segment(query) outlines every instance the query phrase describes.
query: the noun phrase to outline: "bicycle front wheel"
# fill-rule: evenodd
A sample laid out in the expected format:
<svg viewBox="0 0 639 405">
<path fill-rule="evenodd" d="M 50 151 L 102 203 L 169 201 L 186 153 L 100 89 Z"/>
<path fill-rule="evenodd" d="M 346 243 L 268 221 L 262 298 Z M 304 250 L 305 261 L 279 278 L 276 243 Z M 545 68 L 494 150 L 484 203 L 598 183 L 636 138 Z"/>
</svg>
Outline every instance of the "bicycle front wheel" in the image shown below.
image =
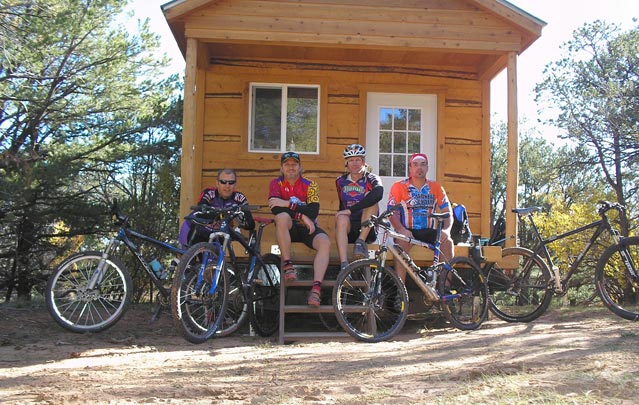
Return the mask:
<svg viewBox="0 0 639 405">
<path fill-rule="evenodd" d="M 207 243 L 199 243 L 194 245 L 183 255 L 175 274 L 171 294 L 171 310 L 176 327 L 186 340 L 192 343 L 203 343 L 215 335 L 223 321 L 228 299 L 229 283 L 227 271 L 218 271 L 217 267 L 218 257 L 218 251 L 214 245 Z M 212 282 L 218 274 L 217 287 L 211 292 Z"/>
<path fill-rule="evenodd" d="M 466 257 L 455 257 L 445 264 L 439 274 L 438 288 L 441 299 L 440 303 L 445 316 L 451 324 L 461 330 L 473 330 L 479 328 L 485 319 L 487 314 L 489 302 L 487 285 L 484 275 L 479 267 L 470 259 Z"/>
<path fill-rule="evenodd" d="M 226 310 L 219 328 L 216 332 L 216 337 L 222 337 L 227 336 L 237 331 L 245 322 L 248 317 L 248 305 L 245 299 L 242 282 L 242 275 L 238 267 L 226 262 L 226 270 L 228 274 L 228 279 L 229 289 Z"/>
<path fill-rule="evenodd" d="M 387 267 L 380 267 L 377 261 L 370 259 L 361 259 L 353 262 L 338 274 L 333 292 L 333 299 L 334 311 L 338 322 L 347 333 L 359 340 L 372 343 L 390 339 L 401 330 L 407 320 L 408 302 L 408 295 L 404 284 L 393 270 Z"/>
<path fill-rule="evenodd" d="M 55 270 L 48 280 L 45 293 L 47 310 L 56 322 L 65 329 L 78 333 L 91 332 L 100 332 L 114 325 L 124 314 L 130 304 L 133 283 L 130 275 L 121 261 L 114 257 L 107 257 L 97 283 L 93 288 L 89 289 L 89 282 L 96 272 L 102 256 L 102 252 L 86 252 L 73 255 L 61 263 Z"/>
<path fill-rule="evenodd" d="M 634 321 L 639 320 L 639 276 L 637 272 L 639 268 L 639 237 L 624 238 L 618 243 L 607 248 L 598 261 L 595 276 L 596 289 L 603 303 L 615 314 L 625 319 Z"/>
<path fill-rule="evenodd" d="M 552 275 L 545 262 L 531 250 L 520 247 L 502 249 L 502 262 L 491 264 L 486 271 L 487 281 L 490 299 L 490 310 L 499 318 L 508 322 L 529 322 L 541 316 L 547 309 L 554 293 L 550 287 Z"/>
<path fill-rule="evenodd" d="M 280 305 L 280 261 L 279 257 L 273 254 L 267 254 L 262 256 L 263 266 L 258 262 L 254 278 L 251 283 L 249 312 L 251 324 L 257 334 L 264 337 L 270 336 L 277 330 L 279 325 Z"/>
</svg>

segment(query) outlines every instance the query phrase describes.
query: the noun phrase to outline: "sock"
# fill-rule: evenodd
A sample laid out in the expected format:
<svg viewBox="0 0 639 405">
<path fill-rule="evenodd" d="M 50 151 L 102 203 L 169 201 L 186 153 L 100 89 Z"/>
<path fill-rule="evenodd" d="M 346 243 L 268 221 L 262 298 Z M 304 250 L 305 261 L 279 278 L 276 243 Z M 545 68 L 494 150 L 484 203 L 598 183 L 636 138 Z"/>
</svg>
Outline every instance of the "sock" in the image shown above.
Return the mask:
<svg viewBox="0 0 639 405">
<path fill-rule="evenodd" d="M 320 292 L 321 290 L 321 286 L 322 282 L 320 281 L 314 281 L 313 283 L 312 290 L 317 290 L 315 291 Z"/>
</svg>

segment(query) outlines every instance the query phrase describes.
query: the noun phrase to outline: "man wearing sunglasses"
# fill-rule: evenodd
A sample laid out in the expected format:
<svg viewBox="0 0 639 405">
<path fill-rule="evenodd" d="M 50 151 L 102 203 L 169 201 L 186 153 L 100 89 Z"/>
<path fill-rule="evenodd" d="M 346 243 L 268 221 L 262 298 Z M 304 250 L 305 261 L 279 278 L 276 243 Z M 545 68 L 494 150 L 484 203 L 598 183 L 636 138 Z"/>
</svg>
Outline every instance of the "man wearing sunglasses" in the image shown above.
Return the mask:
<svg viewBox="0 0 639 405">
<path fill-rule="evenodd" d="M 248 205 L 248 200 L 244 194 L 236 190 L 237 179 L 235 170 L 228 168 L 223 168 L 218 172 L 217 179 L 217 183 L 215 188 L 207 188 L 202 191 L 198 200 L 198 205 L 205 204 L 217 208 L 226 208 L 235 205 Z M 195 243 L 208 241 L 208 237 L 211 232 L 219 229 L 219 223 L 214 223 L 204 226 L 200 225 L 192 226 L 189 221 L 185 221 L 180 232 L 179 242 L 184 246 L 189 246 Z M 250 212 L 246 212 L 243 219 L 238 225 L 245 229 L 250 230 L 255 228 L 255 223 Z"/>
<path fill-rule="evenodd" d="M 308 298 L 308 305 L 316 307 L 320 305 L 320 289 L 329 262 L 330 248 L 330 240 L 327 234 L 317 225 L 316 220 L 319 213 L 319 195 L 317 183 L 302 177 L 302 170 L 299 153 L 294 152 L 286 152 L 281 157 L 281 176 L 271 181 L 269 188 L 269 207 L 275 216 L 276 236 L 280 250 L 285 283 L 297 280 L 297 273 L 291 258 L 291 242 L 302 242 L 307 246 L 317 251 L 314 260 L 314 275 L 313 286 Z"/>
</svg>

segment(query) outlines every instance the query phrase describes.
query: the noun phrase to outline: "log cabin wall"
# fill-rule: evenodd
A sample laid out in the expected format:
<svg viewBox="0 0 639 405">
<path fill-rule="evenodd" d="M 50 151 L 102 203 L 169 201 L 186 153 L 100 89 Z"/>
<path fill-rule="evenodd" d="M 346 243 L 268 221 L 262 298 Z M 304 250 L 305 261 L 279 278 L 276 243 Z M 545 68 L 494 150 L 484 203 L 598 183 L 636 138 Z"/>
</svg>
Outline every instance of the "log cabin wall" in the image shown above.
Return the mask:
<svg viewBox="0 0 639 405">
<path fill-rule="evenodd" d="M 300 69 L 296 63 L 286 64 L 279 62 L 221 60 L 212 57 L 206 75 L 201 188 L 214 185 L 217 172 L 220 168 L 229 167 L 236 169 L 238 177 L 238 189 L 246 194 L 251 204 L 266 206 L 269 181 L 279 175 L 280 153 L 248 153 L 249 85 L 254 81 L 278 83 L 320 84 L 320 139 L 320 155 L 301 155 L 305 176 L 319 182 L 321 207 L 318 223 L 333 237 L 334 215 L 338 208 L 338 200 L 334 182 L 336 177 L 343 173 L 344 163 L 342 152 L 345 146 L 351 143 L 365 143 L 364 117 L 367 91 L 386 90 L 432 93 L 436 91 L 442 99 L 439 104 L 444 106 L 437 116 L 444 121 L 438 124 L 441 129 L 439 151 L 423 151 L 430 155 L 438 154 L 440 167 L 438 179 L 446 189 L 451 201 L 465 204 L 469 212 L 472 230 L 476 233 L 490 233 L 481 227 L 480 214 L 482 198 L 482 167 L 489 163 L 489 156 L 482 155 L 482 87 L 479 81 L 457 76 L 454 72 L 432 75 L 419 70 L 402 69 L 400 74 L 386 68 L 373 73 L 369 67 L 364 75 L 358 68 L 332 70 L 330 65 L 315 64 L 312 69 Z M 275 242 L 271 231 L 265 235 L 265 246 Z"/>
</svg>

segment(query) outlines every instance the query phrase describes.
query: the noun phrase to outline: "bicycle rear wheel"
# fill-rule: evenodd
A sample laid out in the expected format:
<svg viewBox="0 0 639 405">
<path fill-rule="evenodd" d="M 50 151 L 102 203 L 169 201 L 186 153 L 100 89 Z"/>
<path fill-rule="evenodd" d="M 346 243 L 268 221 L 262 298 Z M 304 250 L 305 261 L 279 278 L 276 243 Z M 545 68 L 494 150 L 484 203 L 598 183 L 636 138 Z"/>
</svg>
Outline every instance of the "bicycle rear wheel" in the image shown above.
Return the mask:
<svg viewBox="0 0 639 405">
<path fill-rule="evenodd" d="M 124 314 L 128 308 L 131 300 L 133 283 L 130 275 L 121 261 L 115 257 L 107 257 L 100 280 L 93 289 L 88 289 L 88 284 L 95 272 L 102 257 L 102 252 L 85 252 L 73 255 L 62 262 L 51 275 L 47 283 L 45 295 L 47 310 L 56 322 L 65 329 L 78 333 L 91 332 L 100 332 L 114 325 Z"/>
<path fill-rule="evenodd" d="M 550 287 L 552 275 L 545 262 L 531 250 L 520 247 L 502 249 L 502 262 L 491 264 L 486 270 L 488 288 L 490 299 L 490 310 L 499 318 L 508 322 L 529 322 L 541 316 L 547 309 L 554 293 Z"/>
<path fill-rule="evenodd" d="M 639 278 L 637 274 L 639 267 L 639 237 L 631 237 L 623 239 L 618 243 L 607 248 L 598 261 L 595 276 L 596 289 L 603 303 L 615 314 L 625 319 L 634 321 L 639 320 Z"/>
<path fill-rule="evenodd" d="M 258 335 L 265 337 L 270 336 L 277 330 L 279 325 L 280 303 L 280 261 L 279 257 L 273 254 L 267 254 L 261 257 L 265 266 L 261 266 L 258 262 L 254 278 L 251 283 L 249 313 L 249 318 L 252 326 Z"/>
<path fill-rule="evenodd" d="M 186 340 L 192 343 L 202 343 L 213 337 L 222 323 L 226 309 L 228 299 L 229 283 L 227 271 L 220 271 L 216 289 L 212 293 L 210 290 L 217 268 L 218 251 L 214 245 L 206 243 L 197 243 L 184 253 L 177 269 L 171 294 L 171 309 L 176 327 Z"/>
<path fill-rule="evenodd" d="M 352 263 L 339 273 L 333 292 L 333 302 L 335 314 L 339 323 L 347 333 L 359 340 L 372 343 L 390 339 L 401 330 L 405 323 L 407 317 L 408 303 L 408 295 L 404 284 L 393 270 L 387 267 L 381 268 L 376 260 L 368 259 L 362 259 Z"/>
<path fill-rule="evenodd" d="M 466 257 L 455 257 L 445 264 L 439 275 L 438 288 L 441 299 L 441 305 L 443 313 L 450 323 L 461 330 L 473 330 L 479 328 L 486 318 L 489 302 L 487 285 L 484 275 L 479 267 L 470 259 Z"/>
</svg>

